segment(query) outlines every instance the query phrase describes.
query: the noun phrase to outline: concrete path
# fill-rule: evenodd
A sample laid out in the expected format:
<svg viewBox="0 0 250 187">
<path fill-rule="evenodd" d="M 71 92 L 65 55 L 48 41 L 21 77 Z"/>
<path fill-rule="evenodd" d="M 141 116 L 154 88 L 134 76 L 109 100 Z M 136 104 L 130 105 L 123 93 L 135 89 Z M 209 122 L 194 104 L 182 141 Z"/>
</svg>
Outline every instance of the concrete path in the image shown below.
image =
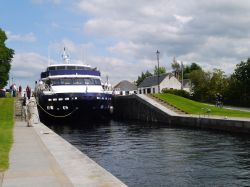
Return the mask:
<svg viewBox="0 0 250 187">
<path fill-rule="evenodd" d="M 1 172 L 0 173 L 0 187 L 2 187 L 3 177 L 4 175 L 3 174 L 5 173 Z"/>
<path fill-rule="evenodd" d="M 3 187 L 27 187 L 31 186 L 42 187 L 72 186 L 72 183 L 70 181 L 61 170 L 61 169 L 54 158 L 44 145 L 32 127 L 27 127 L 26 122 L 16 121 L 14 129 L 14 142 L 10 154 L 10 167 L 4 174 Z"/>
<path fill-rule="evenodd" d="M 224 108 L 235 110 L 246 111 L 246 112 L 250 112 L 250 108 L 245 107 L 241 107 L 229 106 L 224 106 Z"/>
<path fill-rule="evenodd" d="M 16 120 L 14 128 L 14 142 L 10 154 L 10 168 L 4 173 L 2 186 L 1 185 L 1 176 L 0 179 L 0 187 L 46 187 L 72 186 L 87 187 L 125 187 L 127 186 L 110 173 L 96 163 L 72 145 L 51 130 L 39 121 L 37 108 L 34 104 L 34 99 L 32 99 L 28 108 L 31 114 L 31 121 L 33 121 L 33 127 L 27 127 L 27 123 L 19 120 Z"/>
</svg>

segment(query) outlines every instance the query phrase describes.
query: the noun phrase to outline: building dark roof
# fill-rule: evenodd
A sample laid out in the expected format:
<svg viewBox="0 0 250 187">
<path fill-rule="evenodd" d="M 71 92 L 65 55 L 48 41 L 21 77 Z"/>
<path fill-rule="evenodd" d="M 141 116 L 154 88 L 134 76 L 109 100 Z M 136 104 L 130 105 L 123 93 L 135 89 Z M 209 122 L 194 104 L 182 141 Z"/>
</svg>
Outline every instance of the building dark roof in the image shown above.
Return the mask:
<svg viewBox="0 0 250 187">
<path fill-rule="evenodd" d="M 138 87 L 138 88 L 145 87 L 149 87 L 158 85 L 158 77 L 157 75 L 155 76 L 146 77 L 143 81 Z M 166 74 L 163 74 L 159 76 L 159 83 L 160 83 L 169 75 L 171 78 L 172 74 L 170 73 Z"/>
<path fill-rule="evenodd" d="M 137 90 L 137 86 L 130 82 L 126 80 L 124 80 L 118 83 L 118 84 L 113 87 L 116 89 L 120 88 L 118 89 L 121 91 L 132 91 Z"/>
</svg>

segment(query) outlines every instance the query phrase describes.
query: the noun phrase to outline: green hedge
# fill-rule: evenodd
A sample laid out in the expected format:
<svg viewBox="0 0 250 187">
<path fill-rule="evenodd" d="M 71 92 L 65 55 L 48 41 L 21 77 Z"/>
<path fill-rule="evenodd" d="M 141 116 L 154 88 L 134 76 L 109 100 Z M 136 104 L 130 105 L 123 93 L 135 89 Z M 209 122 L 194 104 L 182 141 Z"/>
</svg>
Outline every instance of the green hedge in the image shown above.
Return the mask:
<svg viewBox="0 0 250 187">
<path fill-rule="evenodd" d="M 180 96 L 183 97 L 191 99 L 189 98 L 191 98 L 191 94 L 188 92 L 184 90 L 170 89 L 165 89 L 167 88 L 163 89 L 162 88 L 162 93 L 167 93 Z"/>
</svg>

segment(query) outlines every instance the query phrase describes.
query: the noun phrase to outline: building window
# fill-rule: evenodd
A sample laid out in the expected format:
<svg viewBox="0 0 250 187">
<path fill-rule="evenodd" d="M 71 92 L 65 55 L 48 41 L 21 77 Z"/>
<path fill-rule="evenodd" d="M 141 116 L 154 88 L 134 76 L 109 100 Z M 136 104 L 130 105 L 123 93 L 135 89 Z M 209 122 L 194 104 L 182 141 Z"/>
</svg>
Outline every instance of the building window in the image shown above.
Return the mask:
<svg viewBox="0 0 250 187">
<path fill-rule="evenodd" d="M 143 89 L 143 94 L 146 94 L 146 89 Z"/>
<path fill-rule="evenodd" d="M 151 88 L 147 88 L 147 94 L 150 94 L 151 92 Z"/>
<path fill-rule="evenodd" d="M 155 88 L 153 88 L 153 93 L 155 93 Z"/>
<path fill-rule="evenodd" d="M 143 91 L 139 90 L 139 94 L 142 94 L 142 92 Z"/>
</svg>

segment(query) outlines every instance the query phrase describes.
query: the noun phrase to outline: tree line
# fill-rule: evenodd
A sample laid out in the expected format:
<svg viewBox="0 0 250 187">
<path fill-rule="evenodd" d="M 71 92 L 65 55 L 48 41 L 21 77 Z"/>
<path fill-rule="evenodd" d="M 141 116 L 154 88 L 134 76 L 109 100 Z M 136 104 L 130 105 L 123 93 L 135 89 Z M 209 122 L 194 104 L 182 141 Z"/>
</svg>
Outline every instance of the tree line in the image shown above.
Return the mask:
<svg viewBox="0 0 250 187">
<path fill-rule="evenodd" d="M 221 95 L 223 99 L 223 103 L 228 105 L 243 106 L 250 107 L 250 57 L 246 61 L 242 61 L 238 64 L 231 75 L 227 75 L 220 69 L 214 69 L 211 71 L 206 71 L 201 68 L 197 63 L 193 63 L 190 65 L 183 65 L 179 63 L 174 59 L 172 65 L 173 72 L 176 78 L 180 80 L 182 79 L 182 69 L 183 71 L 183 79 L 190 79 L 192 85 L 191 90 L 189 97 L 194 100 L 211 103 L 215 103 L 217 93 Z M 140 76 L 139 75 L 136 84 L 139 85 L 147 76 L 157 75 L 156 66 L 153 74 L 148 71 L 145 73 L 142 72 Z M 160 73 L 166 73 L 166 69 L 164 67 L 164 72 Z"/>
<path fill-rule="evenodd" d="M 9 72 L 11 68 L 11 61 L 13 57 L 14 53 L 14 50 L 6 47 L 5 42 L 7 39 L 7 37 L 4 31 L 0 28 L 0 89 L 7 85 L 7 83 L 9 79 Z"/>
</svg>

